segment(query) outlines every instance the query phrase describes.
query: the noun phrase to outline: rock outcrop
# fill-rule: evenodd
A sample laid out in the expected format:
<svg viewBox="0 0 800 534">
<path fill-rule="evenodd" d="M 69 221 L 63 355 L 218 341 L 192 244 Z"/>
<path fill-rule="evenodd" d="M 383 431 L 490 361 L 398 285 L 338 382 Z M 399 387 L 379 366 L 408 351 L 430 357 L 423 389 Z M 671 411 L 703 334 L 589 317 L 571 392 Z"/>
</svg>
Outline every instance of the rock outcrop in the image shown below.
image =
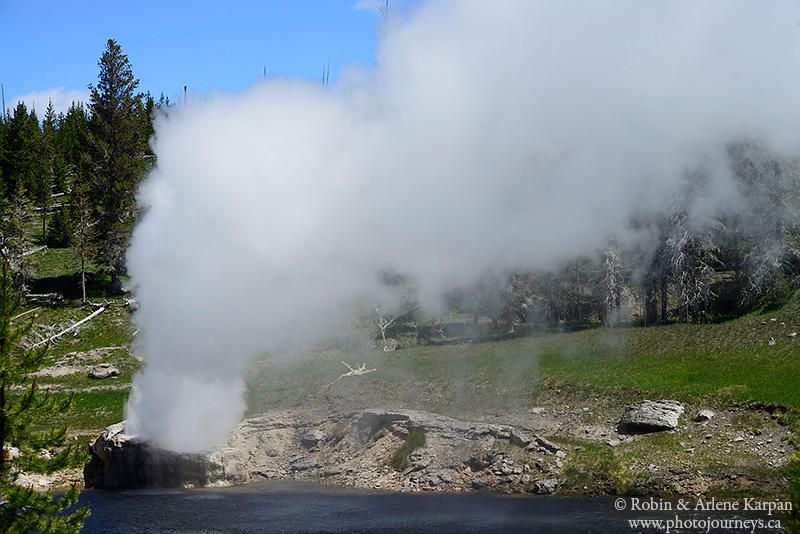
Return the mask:
<svg viewBox="0 0 800 534">
<path fill-rule="evenodd" d="M 119 370 L 111 363 L 101 363 L 92 367 L 91 367 L 88 374 L 89 378 L 100 379 L 116 376 L 120 374 Z"/>
<path fill-rule="evenodd" d="M 645 400 L 626 407 L 623 415 L 619 423 L 620 432 L 633 433 L 643 433 L 670 430 L 677 428 L 680 417 L 684 411 L 682 404 L 673 400 L 663 400 L 655 401 Z"/>
<path fill-rule="evenodd" d="M 711 420 L 715 416 L 714 412 L 710 410 L 704 409 L 697 413 L 694 419 L 695 422 L 703 422 Z"/>
<path fill-rule="evenodd" d="M 564 455 L 555 444 L 536 434 L 529 435 L 509 425 L 462 421 L 422 411 L 371 409 L 345 413 L 297 412 L 273 412 L 243 421 L 232 434 L 226 448 L 208 453 L 179 453 L 162 449 L 124 434 L 124 423 L 112 425 L 102 433 L 91 447 L 92 459 L 84 471 L 86 487 L 102 488 L 193 487 L 241 484 L 259 478 L 323 479 L 334 485 L 390 489 L 402 491 L 431 490 L 467 491 L 477 489 L 528 492 L 548 492 L 555 488 L 553 475 L 558 473 Z M 392 469 L 387 461 L 412 432 L 425 432 L 425 446 L 410 453 L 402 468 Z"/>
<path fill-rule="evenodd" d="M 204 453 L 181 453 L 160 448 L 124 434 L 124 421 L 107 428 L 96 440 L 91 447 L 91 459 L 84 469 L 84 480 L 86 487 L 114 489 L 216 486 L 248 482 L 247 472 L 236 470 L 236 451 L 224 449 L 220 451 Z"/>
</svg>

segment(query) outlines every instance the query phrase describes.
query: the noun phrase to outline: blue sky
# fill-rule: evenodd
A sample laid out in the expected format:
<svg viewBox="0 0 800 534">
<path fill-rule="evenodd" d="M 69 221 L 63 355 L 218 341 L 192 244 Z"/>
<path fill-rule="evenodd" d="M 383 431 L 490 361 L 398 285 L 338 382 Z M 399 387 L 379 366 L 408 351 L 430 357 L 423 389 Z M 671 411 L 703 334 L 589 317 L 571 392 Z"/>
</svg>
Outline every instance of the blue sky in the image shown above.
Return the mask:
<svg viewBox="0 0 800 534">
<path fill-rule="evenodd" d="M 36 110 L 43 109 L 51 96 L 59 109 L 86 94 L 87 85 L 97 81 L 97 63 L 109 38 L 117 40 L 129 59 L 142 91 L 149 91 L 156 97 L 162 93 L 173 99 L 182 96 L 184 84 L 192 91 L 204 93 L 214 89 L 240 91 L 262 75 L 265 65 L 269 74 L 318 78 L 330 58 L 332 79 L 343 65 L 351 63 L 370 64 L 377 43 L 376 28 L 380 15 L 375 2 L 354 0 L 277 0 L 212 2 L 205 0 L 106 0 L 78 1 L 0 0 L 0 82 L 4 87 L 7 107 L 11 107 L 16 98 L 27 96 L 28 105 L 36 97 Z"/>
</svg>

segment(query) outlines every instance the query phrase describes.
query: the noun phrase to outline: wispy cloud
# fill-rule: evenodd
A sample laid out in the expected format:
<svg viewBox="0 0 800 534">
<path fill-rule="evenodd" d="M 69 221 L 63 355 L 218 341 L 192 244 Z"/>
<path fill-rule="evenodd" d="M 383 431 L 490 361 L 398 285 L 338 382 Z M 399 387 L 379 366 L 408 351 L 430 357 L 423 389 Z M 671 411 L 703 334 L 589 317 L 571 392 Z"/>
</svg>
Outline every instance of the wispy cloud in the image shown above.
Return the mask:
<svg viewBox="0 0 800 534">
<path fill-rule="evenodd" d="M 64 87 L 57 87 L 24 95 L 18 95 L 6 100 L 6 107 L 12 110 L 17 106 L 18 102 L 23 101 L 29 109 L 35 108 L 40 119 L 43 118 L 44 114 L 49 102 L 52 101 L 56 113 L 66 113 L 72 102 L 81 102 L 85 104 L 89 102 L 89 91 L 86 89 L 67 89 Z"/>
</svg>

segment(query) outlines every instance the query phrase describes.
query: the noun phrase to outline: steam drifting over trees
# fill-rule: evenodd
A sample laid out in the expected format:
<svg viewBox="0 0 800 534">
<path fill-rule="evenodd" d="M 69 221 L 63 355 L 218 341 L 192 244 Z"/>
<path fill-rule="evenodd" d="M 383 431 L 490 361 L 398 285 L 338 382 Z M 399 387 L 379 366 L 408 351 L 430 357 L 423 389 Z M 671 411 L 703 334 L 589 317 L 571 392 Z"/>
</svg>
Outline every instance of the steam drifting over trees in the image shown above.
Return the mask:
<svg viewBox="0 0 800 534">
<path fill-rule="evenodd" d="M 798 285 L 800 197 L 796 105 L 785 65 L 800 57 L 790 2 L 732 8 L 719 1 L 713 24 L 687 0 L 653 8 L 645 4 L 581 5 L 581 11 L 551 3 L 512 1 L 500 6 L 467 0 L 424 3 L 406 18 L 392 16 L 391 34 L 375 49 L 375 68 L 344 70 L 332 87 L 297 79 L 265 79 L 241 94 L 219 94 L 150 119 L 167 101 L 141 95 L 127 58 L 114 40 L 107 42 L 89 109 L 74 105 L 63 117 L 46 114 L 43 126 L 23 104 L 0 127 L 0 176 L 5 200 L 23 187 L 46 218 L 50 243 L 78 246 L 83 261 L 93 258 L 119 283 L 137 210 L 133 197 L 154 156 L 159 158 L 140 195 L 148 210 L 130 241 L 129 263 L 142 306 L 137 314 L 149 364 L 132 411 L 141 414 L 170 404 L 164 396 L 224 397 L 241 410 L 241 373 L 252 356 L 288 340 L 301 323 L 320 336 L 340 326 L 335 317 L 352 302 L 377 301 L 366 320 L 379 347 L 390 348 L 390 339 L 438 334 L 439 318 L 451 313 L 468 317 L 476 332 L 494 336 L 518 335 L 530 328 L 556 329 L 712 321 L 758 306 L 776 306 Z M 207 376 L 196 383 L 171 375 L 183 354 Z M 217 408 L 182 398 L 174 412 L 202 411 Z M 172 415 L 163 410 L 146 421 L 168 429 Z M 763 50 L 785 51 L 779 66 L 763 60 Z M 375 278 L 380 272 L 399 273 L 399 286 Z M 155 131 L 158 135 L 150 154 L 145 139 Z M 486 73 L 476 80 L 475 64 L 485 65 Z M 685 39 L 690 28 L 703 39 Z M 237 339 L 230 351 L 223 339 Z M 751 78 L 765 81 L 754 90 Z"/>
</svg>

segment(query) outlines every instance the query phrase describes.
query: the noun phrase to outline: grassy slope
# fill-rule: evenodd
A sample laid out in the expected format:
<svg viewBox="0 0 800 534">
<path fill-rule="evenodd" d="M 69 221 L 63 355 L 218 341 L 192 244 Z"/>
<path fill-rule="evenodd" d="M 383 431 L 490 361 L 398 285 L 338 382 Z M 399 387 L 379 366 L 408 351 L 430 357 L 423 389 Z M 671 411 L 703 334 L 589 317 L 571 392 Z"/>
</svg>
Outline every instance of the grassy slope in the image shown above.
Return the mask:
<svg viewBox="0 0 800 534">
<path fill-rule="evenodd" d="M 133 338 L 129 312 L 124 298 L 107 294 L 108 279 L 100 275 L 88 288 L 88 297 L 91 302 L 109 304 L 109 309 L 81 327 L 77 334 L 70 333 L 53 343 L 45 358 L 44 367 L 56 364 L 94 364 L 104 362 L 113 363 L 120 371 L 120 376 L 103 380 L 90 379 L 84 372 L 56 378 L 41 377 L 37 381 L 42 389 L 52 388 L 56 392 L 74 393 L 74 405 L 66 415 L 39 420 L 36 426 L 42 429 L 67 422 L 72 433 L 90 435 L 122 419 L 133 375 L 141 368 L 141 363 L 133 358 L 129 348 Z M 79 257 L 70 249 L 53 249 L 34 254 L 33 261 L 36 277 L 31 284 L 31 292 L 36 293 L 58 292 L 66 297 L 61 303 L 53 305 L 33 301 L 25 305 L 22 311 L 32 311 L 23 320 L 34 319 L 35 329 L 44 326 L 68 326 L 89 315 L 95 308 L 82 306 L 80 289 L 72 275 L 80 269 Z M 78 361 L 71 354 L 102 347 L 120 347 L 105 352 L 104 358 L 96 361 Z M 95 273 L 93 266 L 87 266 L 87 272 Z"/>
<path fill-rule="evenodd" d="M 386 353 L 375 351 L 351 353 L 334 350 L 308 350 L 288 362 L 268 355 L 255 364 L 249 379 L 248 399 L 251 413 L 273 408 L 291 406 L 311 406 L 325 399 L 354 404 L 393 404 L 453 414 L 492 410 L 510 410 L 528 407 L 556 396 L 566 399 L 602 395 L 624 402 L 644 398 L 678 398 L 685 401 L 718 404 L 752 401 L 780 404 L 800 409 L 800 339 L 787 337 L 800 329 L 800 294 L 780 311 L 763 315 L 754 314 L 718 325 L 672 325 L 650 328 L 595 329 L 563 334 L 539 334 L 492 342 L 413 347 Z M 349 363 L 362 362 L 378 371 L 364 376 L 345 378 L 327 388 L 346 369 L 339 360 Z"/>
<path fill-rule="evenodd" d="M 308 350 L 288 361 L 269 355 L 254 363 L 248 378 L 248 401 L 251 415 L 269 409 L 319 406 L 325 402 L 340 409 L 379 406 L 421 409 L 468 419 L 507 420 L 506 415 L 520 413 L 535 405 L 556 406 L 563 413 L 580 413 L 579 418 L 586 425 L 611 423 L 620 417 L 624 404 L 644 398 L 672 398 L 691 406 L 727 410 L 733 406 L 754 403 L 782 405 L 778 412 L 786 410 L 777 421 L 763 412 L 735 409 L 730 423 L 713 440 L 704 437 L 711 429 L 688 421 L 679 433 L 655 433 L 613 448 L 600 441 L 565 436 L 553 437 L 570 452 L 561 476 L 562 492 L 656 494 L 674 497 L 673 492 L 706 492 L 719 496 L 772 496 L 785 491 L 780 482 L 787 474 L 786 466 L 772 467 L 751 446 L 731 446 L 725 433 L 752 436 L 757 428 L 781 437 L 780 444 L 798 433 L 797 413 L 800 408 L 800 339 L 788 337 L 800 324 L 800 293 L 779 312 L 751 315 L 718 325 L 672 325 L 650 328 L 593 329 L 570 333 L 530 335 L 509 340 L 407 348 L 387 353 L 372 351 L 348 353 L 336 350 Z M 334 381 L 346 369 L 341 363 L 364 362 L 376 372 Z M 702 472 L 709 476 L 695 487 L 676 480 L 694 480 Z"/>
<path fill-rule="evenodd" d="M 602 422 L 626 403 L 644 398 L 674 398 L 690 404 L 722 407 L 751 401 L 789 406 L 789 416 L 800 410 L 800 340 L 787 335 L 800 329 L 800 293 L 781 310 L 768 314 L 754 314 L 718 325 L 673 325 L 650 328 L 592 329 L 568 333 L 529 332 L 511 339 L 473 343 L 466 338 L 445 340 L 426 346 L 417 346 L 386 353 L 374 349 L 349 352 L 333 348 L 311 348 L 290 356 L 266 355 L 254 362 L 247 376 L 249 415 L 269 409 L 330 405 L 339 409 L 380 406 L 422 409 L 458 417 L 493 420 L 507 412 L 520 412 L 538 404 L 599 406 L 599 410 L 580 413 L 587 424 Z M 95 381 L 80 373 L 58 378 L 40 378 L 40 385 L 63 391 L 75 391 L 73 408 L 65 416 L 38 421 L 41 429 L 64 423 L 86 443 L 103 428 L 122 419 L 133 376 L 142 367 L 129 348 L 133 340 L 130 314 L 124 298 L 107 294 L 107 280 L 99 275 L 88 291 L 92 302 L 110 304 L 110 309 L 85 325 L 76 336 L 71 334 L 53 344 L 44 365 L 112 362 L 122 371 L 118 378 Z M 590 492 L 613 486 L 618 492 L 651 487 L 651 474 L 640 465 L 662 462 L 710 471 L 729 469 L 763 482 L 779 478 L 772 470 L 761 474 L 758 459 L 746 451 L 722 454 L 706 439 L 690 453 L 685 450 L 683 434 L 650 436 L 617 449 L 579 439 L 562 438 L 562 444 L 572 449 L 564 474 L 566 487 L 588 487 Z M 24 307 L 39 325 L 68 325 L 88 315 L 93 310 L 82 306 L 79 289 L 71 275 L 80 268 L 77 256 L 68 250 L 48 250 L 34 255 L 38 275 L 32 289 L 38 293 L 59 291 L 67 298 L 57 306 L 31 302 Z M 98 362 L 77 361 L 71 354 L 101 347 L 122 347 L 106 351 Z M 374 373 L 335 380 L 345 371 L 342 360 L 352 365 L 364 362 Z M 762 417 L 756 421 L 734 421 L 734 429 L 764 428 L 777 422 Z"/>
<path fill-rule="evenodd" d="M 800 339 L 786 336 L 800 329 L 800 294 L 781 310 L 767 315 L 754 314 L 718 325 L 673 325 L 649 328 L 594 329 L 562 334 L 537 333 L 500 341 L 419 346 L 386 353 L 375 350 L 352 352 L 330 349 L 310 349 L 288 359 L 268 355 L 255 362 L 248 376 L 248 402 L 250 414 L 273 408 L 318 405 L 325 402 L 354 407 L 381 405 L 424 409 L 452 415 L 486 414 L 527 408 L 542 402 L 601 396 L 618 403 L 645 398 L 670 398 L 721 405 L 732 401 L 773 403 L 800 408 Z M 93 386 L 115 384 L 124 389 L 97 389 L 76 395 L 76 406 L 67 418 L 75 430 L 91 432 L 121 419 L 132 376 L 142 365 L 126 350 L 111 351 L 104 361 L 113 361 L 122 371 L 120 378 L 98 382 L 81 375 L 40 380 L 42 384 L 80 390 Z M 76 336 L 69 336 L 54 344 L 48 358 L 51 364 L 69 353 L 110 346 L 129 347 L 132 340 L 130 316 L 122 298 L 106 295 L 102 276 L 89 289 L 93 302 L 111 302 L 112 309 L 94 319 Z M 80 267 L 77 256 L 69 250 L 50 250 L 34 255 L 39 279 L 46 279 L 48 284 L 59 286 L 68 299 L 58 306 L 42 306 L 35 313 L 38 324 L 69 324 L 87 315 L 91 310 L 81 308 L 79 291 L 70 275 Z M 340 362 L 362 362 L 378 371 L 362 376 L 345 378 L 328 387 L 346 369 Z M 36 282 L 33 291 L 46 292 L 48 287 Z M 770 336 L 777 342 L 769 346 Z"/>
</svg>

